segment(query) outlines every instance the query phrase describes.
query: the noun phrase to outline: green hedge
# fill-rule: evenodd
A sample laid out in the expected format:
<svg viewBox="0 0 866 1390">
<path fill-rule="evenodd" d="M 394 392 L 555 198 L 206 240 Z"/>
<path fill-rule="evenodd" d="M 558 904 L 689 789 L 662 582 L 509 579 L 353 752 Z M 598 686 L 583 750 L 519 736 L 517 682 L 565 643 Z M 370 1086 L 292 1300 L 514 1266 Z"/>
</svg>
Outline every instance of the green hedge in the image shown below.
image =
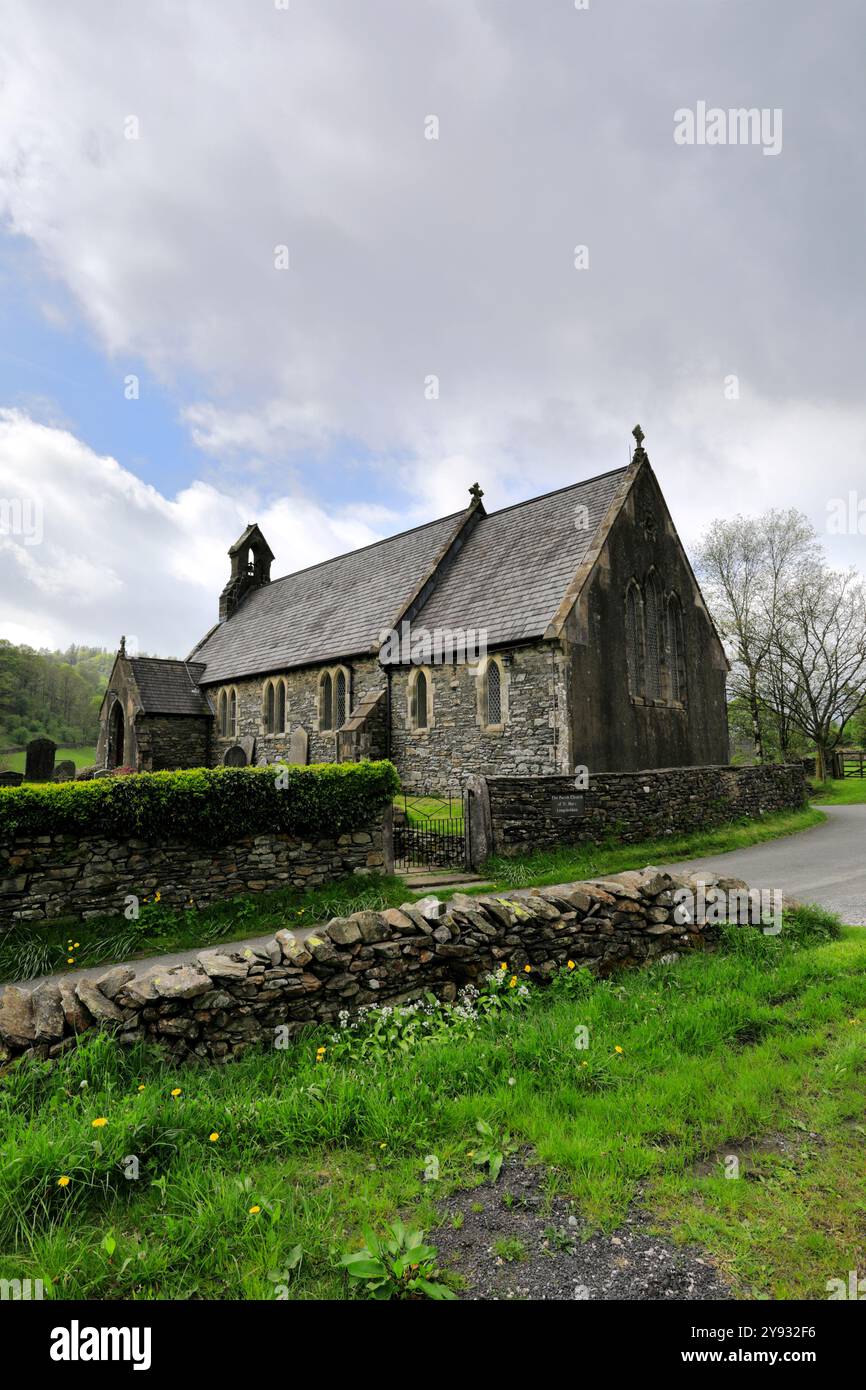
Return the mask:
<svg viewBox="0 0 866 1390">
<path fill-rule="evenodd" d="M 0 840 L 63 833 L 83 838 L 91 835 L 159 841 L 176 840 L 213 847 L 247 834 L 277 831 L 314 836 L 332 836 L 356 829 L 373 819 L 399 790 L 399 777 L 391 762 L 381 761 L 280 768 L 202 769 L 108 777 L 86 782 L 53 783 L 0 790 Z M 277 785 L 280 770 L 287 785 Z"/>
</svg>

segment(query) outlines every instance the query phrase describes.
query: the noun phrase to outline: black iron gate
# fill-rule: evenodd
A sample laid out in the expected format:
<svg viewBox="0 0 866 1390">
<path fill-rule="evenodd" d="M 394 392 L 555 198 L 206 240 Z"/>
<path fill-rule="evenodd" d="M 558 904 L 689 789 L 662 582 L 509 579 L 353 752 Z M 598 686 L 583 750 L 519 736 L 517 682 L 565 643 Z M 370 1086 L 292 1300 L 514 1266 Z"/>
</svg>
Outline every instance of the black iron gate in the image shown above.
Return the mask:
<svg viewBox="0 0 866 1390">
<path fill-rule="evenodd" d="M 427 867 L 464 869 L 468 862 L 467 833 L 461 792 L 449 794 L 413 792 L 401 795 L 394 803 L 394 857 L 396 870 Z"/>
</svg>

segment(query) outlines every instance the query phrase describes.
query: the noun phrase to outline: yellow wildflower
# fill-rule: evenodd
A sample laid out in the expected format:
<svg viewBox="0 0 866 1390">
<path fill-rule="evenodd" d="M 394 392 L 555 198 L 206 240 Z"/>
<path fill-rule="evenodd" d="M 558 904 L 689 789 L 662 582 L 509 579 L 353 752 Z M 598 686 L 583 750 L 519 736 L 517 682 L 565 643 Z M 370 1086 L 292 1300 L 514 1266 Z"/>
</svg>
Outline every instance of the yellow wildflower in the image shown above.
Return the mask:
<svg viewBox="0 0 866 1390">
<path fill-rule="evenodd" d="M 175 1088 L 170 1092 L 172 1098 L 176 1098 L 182 1094 L 182 1088 Z"/>
<path fill-rule="evenodd" d="M 92 1122 L 92 1127 L 99 1128 L 106 1126 L 108 1121 L 106 1117 L 96 1117 Z"/>
<path fill-rule="evenodd" d="M 219 1132 L 213 1131 L 209 1136 L 209 1141 L 213 1143 L 217 1142 L 220 1137 Z"/>
<path fill-rule="evenodd" d="M 618 1054 L 623 1054 L 624 1050 L 621 1046 L 615 1045 L 614 1051 Z"/>
<path fill-rule="evenodd" d="M 531 967 L 528 963 L 524 967 L 524 972 L 529 973 L 531 972 Z"/>
<path fill-rule="evenodd" d="M 505 962 L 501 962 L 500 965 L 500 969 L 504 972 L 507 968 L 507 963 Z"/>
<path fill-rule="evenodd" d="M 517 976 L 513 976 L 509 982 L 509 988 L 514 988 L 517 983 Z"/>
<path fill-rule="evenodd" d="M 57 1185 L 62 1188 L 64 1188 L 68 1186 L 71 1180 L 68 1175 L 61 1175 L 57 1181 Z"/>
<path fill-rule="evenodd" d="M 260 1205 L 254 1205 L 249 1208 L 249 1214 L 255 1215 L 260 1213 L 261 1209 Z"/>
</svg>

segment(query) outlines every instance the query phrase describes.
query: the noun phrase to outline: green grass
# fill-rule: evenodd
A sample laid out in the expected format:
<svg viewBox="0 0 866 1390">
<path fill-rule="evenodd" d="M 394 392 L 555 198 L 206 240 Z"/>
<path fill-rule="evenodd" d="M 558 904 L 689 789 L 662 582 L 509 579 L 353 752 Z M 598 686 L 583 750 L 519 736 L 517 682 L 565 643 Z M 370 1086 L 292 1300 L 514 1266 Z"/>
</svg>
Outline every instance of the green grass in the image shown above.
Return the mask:
<svg viewBox="0 0 866 1390">
<path fill-rule="evenodd" d="M 401 1212 L 436 1239 L 437 1203 L 447 1192 L 486 1180 L 472 1161 L 479 1120 L 533 1148 L 547 1172 L 542 1185 L 574 1196 L 587 1222 L 613 1231 L 639 1194 L 656 1230 L 677 1241 L 699 1241 L 743 1297 L 824 1299 L 826 1281 L 863 1266 L 866 1225 L 863 1154 L 866 1059 L 866 932 L 847 928 L 841 940 L 826 940 L 827 914 L 801 910 L 777 939 L 742 929 L 731 934 L 729 949 L 596 982 L 572 974 L 533 995 L 526 1011 L 499 1014 L 458 1037 L 344 1061 L 315 1062 L 316 1046 L 330 1037 L 315 1031 L 285 1051 L 251 1052 L 226 1067 L 180 1066 L 149 1049 L 121 1050 L 109 1036 L 98 1036 L 50 1068 L 40 1063 L 12 1068 L 0 1083 L 0 1277 L 51 1279 L 54 1296 L 71 1298 L 339 1299 L 349 1295 L 338 1257 Z M 720 1177 L 724 1155 L 743 1152 L 739 1179 Z M 589 1028 L 589 1051 L 574 1048 L 576 1025 Z M 439 1179 L 424 1181 L 431 1154 L 437 1157 Z"/>
<path fill-rule="evenodd" d="M 30 922 L 12 928 L 0 937 L 0 981 L 23 980 L 50 973 L 61 973 L 85 967 L 266 935 L 282 928 L 297 928 L 363 909 L 380 910 L 414 897 L 397 876 L 371 875 L 348 877 L 305 892 L 293 889 L 236 898 L 201 909 L 193 907 L 181 912 L 144 899 L 138 920 L 128 922 L 123 915 L 90 919 L 85 923 L 59 918 L 45 925 Z"/>
<path fill-rule="evenodd" d="M 75 762 L 77 772 L 96 763 L 96 746 L 65 748 L 58 747 L 55 754 L 55 765 L 62 760 L 71 760 Z M 24 773 L 26 764 L 26 751 L 22 749 L 11 753 L 0 754 L 0 769 Z"/>
<path fill-rule="evenodd" d="M 657 865 L 728 852 L 809 829 L 827 819 L 820 810 L 810 807 L 798 811 L 769 815 L 759 820 L 742 821 L 680 837 L 667 837 L 634 845 L 617 844 L 613 841 L 599 845 L 580 844 L 508 858 L 497 855 L 486 862 L 484 876 L 495 880 L 498 887 L 515 887 L 580 880 L 653 864 Z"/>
<path fill-rule="evenodd" d="M 812 801 L 817 805 L 866 804 L 866 778 L 853 778 L 829 779 L 825 784 L 813 783 L 810 795 Z"/>
<path fill-rule="evenodd" d="M 431 820 L 462 820 L 464 812 L 461 796 L 446 798 L 417 796 L 407 793 L 404 798 L 403 793 L 394 800 L 395 810 L 405 813 L 409 823 L 421 826 L 428 825 Z"/>
</svg>

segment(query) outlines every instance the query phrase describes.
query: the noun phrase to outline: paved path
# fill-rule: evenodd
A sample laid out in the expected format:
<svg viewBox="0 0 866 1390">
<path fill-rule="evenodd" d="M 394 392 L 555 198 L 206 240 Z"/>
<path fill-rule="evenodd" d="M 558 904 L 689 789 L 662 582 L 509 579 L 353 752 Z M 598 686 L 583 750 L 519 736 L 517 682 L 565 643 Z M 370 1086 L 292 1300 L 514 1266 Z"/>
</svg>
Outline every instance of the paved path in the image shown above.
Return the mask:
<svg viewBox="0 0 866 1390">
<path fill-rule="evenodd" d="M 866 804 L 821 807 L 828 820 L 813 828 L 761 844 L 723 854 L 690 860 L 668 867 L 710 870 L 720 875 L 741 878 L 755 888 L 780 888 L 785 896 L 820 905 L 838 914 L 844 923 L 866 926 Z"/>
</svg>

